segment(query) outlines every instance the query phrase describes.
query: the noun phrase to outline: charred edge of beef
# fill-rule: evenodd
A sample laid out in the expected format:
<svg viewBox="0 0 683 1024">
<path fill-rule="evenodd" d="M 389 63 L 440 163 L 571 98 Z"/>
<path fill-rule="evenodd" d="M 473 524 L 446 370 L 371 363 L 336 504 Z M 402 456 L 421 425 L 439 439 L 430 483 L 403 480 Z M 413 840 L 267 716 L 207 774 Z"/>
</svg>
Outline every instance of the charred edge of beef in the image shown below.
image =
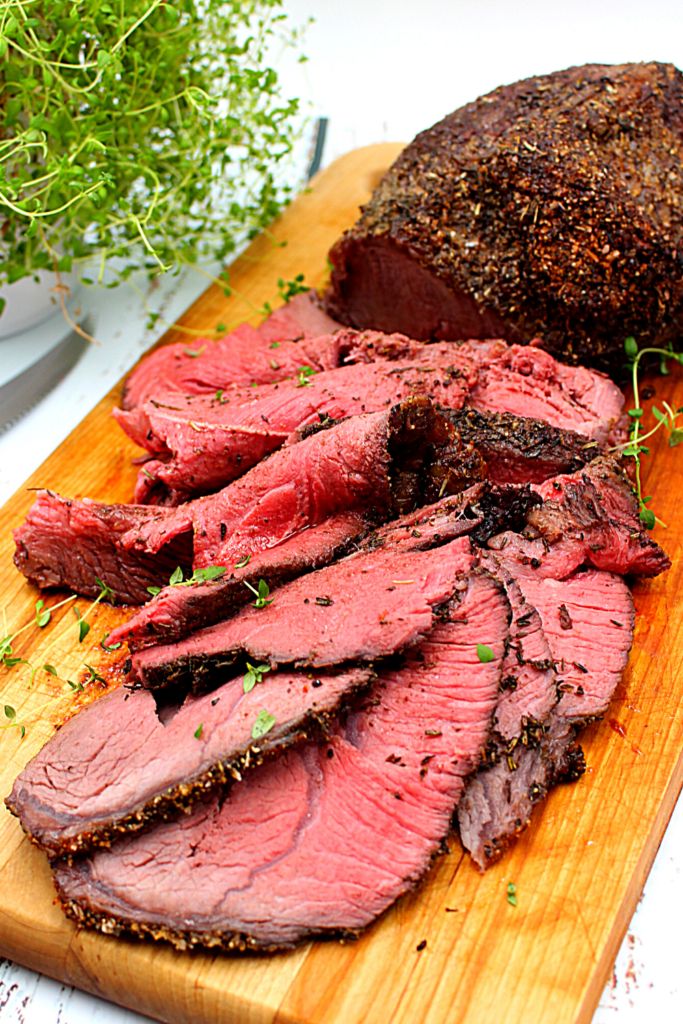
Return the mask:
<svg viewBox="0 0 683 1024">
<path fill-rule="evenodd" d="M 394 407 L 391 411 L 389 425 L 389 445 L 394 513 L 401 516 L 421 505 L 433 502 L 442 495 L 458 493 L 485 476 L 485 464 L 472 441 L 463 442 L 442 411 L 437 411 L 428 398 L 416 397 Z"/>
<path fill-rule="evenodd" d="M 269 954 L 297 948 L 308 938 L 314 937 L 318 940 L 356 940 L 363 930 L 333 928 L 323 931 L 317 927 L 294 941 L 262 944 L 243 932 L 234 933 L 197 931 L 191 929 L 180 931 L 159 923 L 152 924 L 120 919 L 79 903 L 65 896 L 57 879 L 54 879 L 60 904 L 66 916 L 81 926 L 112 936 L 167 942 L 180 951 L 191 949 L 214 949 L 233 954 L 240 953 L 256 953 Z"/>
<path fill-rule="evenodd" d="M 490 475 L 496 483 L 539 483 L 553 476 L 578 470 L 605 451 L 602 446 L 573 431 L 559 429 L 544 421 L 509 413 L 485 413 L 467 406 L 460 410 L 442 410 L 456 428 L 464 443 L 475 445 L 488 467 Z"/>
<path fill-rule="evenodd" d="M 219 761 L 203 772 L 159 793 L 146 804 L 115 821 L 99 823 L 48 848 L 39 842 L 30 832 L 26 833 L 32 843 L 47 852 L 51 859 L 66 858 L 101 847 L 109 847 L 118 837 L 136 832 L 153 823 L 172 820 L 196 805 L 198 801 L 218 790 L 224 791 L 234 782 L 241 782 L 243 773 L 278 755 L 291 746 L 318 738 L 324 739 L 331 724 L 347 704 L 366 691 L 375 679 L 374 671 L 368 670 L 365 677 L 343 695 L 343 705 L 334 710 L 322 711 L 312 710 L 285 731 L 274 735 L 267 734 L 259 740 L 255 740 L 233 756 Z M 12 813 L 19 816 L 18 812 L 8 796 L 4 802 Z"/>
<path fill-rule="evenodd" d="M 490 538 L 508 530 L 519 533 L 526 528 L 529 515 L 536 508 L 542 504 L 542 499 L 527 485 L 520 487 L 489 487 L 484 490 L 473 510 L 480 513 L 482 519 L 472 530 L 471 535 L 474 541 L 484 547 Z"/>
</svg>

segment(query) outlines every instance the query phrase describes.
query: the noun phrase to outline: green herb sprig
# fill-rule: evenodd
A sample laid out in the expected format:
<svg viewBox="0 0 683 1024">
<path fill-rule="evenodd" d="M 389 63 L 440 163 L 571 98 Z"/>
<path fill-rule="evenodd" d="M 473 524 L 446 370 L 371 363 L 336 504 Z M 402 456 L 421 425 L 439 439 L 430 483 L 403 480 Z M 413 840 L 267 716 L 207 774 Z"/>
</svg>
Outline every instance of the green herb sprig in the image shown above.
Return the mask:
<svg viewBox="0 0 683 1024">
<path fill-rule="evenodd" d="M 683 408 L 674 409 L 666 402 L 662 402 L 663 410 L 654 405 L 650 408 L 656 424 L 643 433 L 642 424 L 644 412 L 641 402 L 639 374 L 642 360 L 647 357 L 650 362 L 653 356 L 659 357 L 659 367 L 661 375 L 669 375 L 668 362 L 672 360 L 683 366 L 683 353 L 675 352 L 672 347 L 667 348 L 649 347 L 640 349 L 634 337 L 627 337 L 624 344 L 628 367 L 630 371 L 633 394 L 633 407 L 628 410 L 630 421 L 629 439 L 626 444 L 615 446 L 614 451 L 620 451 L 622 455 L 634 458 L 635 468 L 635 489 L 638 502 L 640 520 L 647 529 L 652 529 L 657 524 L 665 526 L 649 506 L 653 496 L 643 496 L 641 476 L 641 455 L 650 454 L 650 449 L 645 443 L 663 428 L 668 434 L 668 446 L 675 447 L 683 442 L 683 426 L 679 418 L 683 412 Z"/>
<path fill-rule="evenodd" d="M 244 585 L 257 597 L 253 604 L 255 608 L 263 608 L 272 603 L 273 599 L 269 597 L 270 591 L 269 585 L 263 579 L 259 579 L 258 583 L 256 587 L 246 580 L 243 580 Z"/>
<path fill-rule="evenodd" d="M 253 665 L 247 661 L 246 664 L 247 671 L 243 678 L 243 691 L 245 694 L 251 692 L 257 684 L 262 683 L 264 674 L 271 672 L 271 665 L 265 664 Z"/>
<path fill-rule="evenodd" d="M 0 0 L 0 73 L 3 89 L 0 147 L 0 218 L 3 228 L 0 282 L 11 282 L 50 267 L 66 273 L 79 261 L 96 258 L 95 277 L 101 282 L 109 265 L 113 284 L 142 268 L 150 274 L 207 260 L 224 262 L 242 242 L 266 227 L 294 192 L 279 170 L 296 141 L 298 100 L 283 98 L 277 74 L 267 63 L 273 47 L 299 49 L 302 34 L 288 25 L 280 0 L 129 0 L 125 3 L 76 3 L 71 0 Z"/>
</svg>

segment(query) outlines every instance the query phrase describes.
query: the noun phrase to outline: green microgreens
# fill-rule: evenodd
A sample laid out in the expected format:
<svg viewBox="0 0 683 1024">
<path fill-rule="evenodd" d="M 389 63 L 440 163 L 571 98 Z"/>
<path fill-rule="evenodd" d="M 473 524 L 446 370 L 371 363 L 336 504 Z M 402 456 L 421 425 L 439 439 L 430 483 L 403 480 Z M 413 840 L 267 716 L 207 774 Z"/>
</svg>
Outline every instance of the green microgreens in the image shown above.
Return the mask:
<svg viewBox="0 0 683 1024">
<path fill-rule="evenodd" d="M 282 278 L 277 280 L 278 293 L 285 303 L 289 302 L 292 298 L 301 293 L 304 293 L 310 290 L 310 287 L 304 284 L 304 274 L 299 272 L 292 280 L 286 281 Z"/>
<path fill-rule="evenodd" d="M 642 423 L 644 412 L 640 397 L 639 374 L 641 362 L 644 357 L 658 356 L 660 373 L 667 375 L 669 372 L 667 363 L 670 360 L 683 365 L 683 353 L 675 352 L 672 347 L 666 349 L 654 347 L 639 349 L 635 338 L 629 337 L 625 339 L 624 348 L 630 370 L 634 405 L 628 412 L 630 420 L 629 440 L 624 444 L 615 446 L 614 451 L 620 451 L 622 455 L 633 458 L 635 465 L 635 490 L 639 508 L 639 517 L 646 529 L 651 529 L 657 524 L 666 526 L 648 506 L 653 497 L 643 495 L 641 476 L 641 456 L 649 454 L 650 450 L 644 443 L 662 429 L 668 432 L 668 445 L 674 447 L 683 442 L 683 429 L 678 418 L 683 412 L 681 408 L 674 410 L 666 401 L 662 402 L 664 411 L 653 405 L 650 410 L 657 423 L 643 434 Z"/>
<path fill-rule="evenodd" d="M 183 569 L 178 565 L 169 578 L 168 585 L 173 587 L 190 585 L 196 583 L 205 582 L 221 578 L 228 571 L 226 566 L 210 566 L 194 570 L 191 576 L 185 579 Z M 163 588 L 159 586 L 148 586 L 146 591 L 154 596 L 160 593 Z"/>
<path fill-rule="evenodd" d="M 495 656 L 493 650 L 487 645 L 479 643 L 476 647 L 477 656 L 480 662 L 485 663 L 491 662 Z"/>
<path fill-rule="evenodd" d="M 247 661 L 246 665 L 247 671 L 243 678 L 243 693 L 248 693 L 259 683 L 263 682 L 263 675 L 272 670 L 271 666 L 267 664 L 253 665 Z"/>
<path fill-rule="evenodd" d="M 252 727 L 251 734 L 252 738 L 256 740 L 262 737 L 274 727 L 276 721 L 275 717 L 263 708 L 259 713 Z"/>
<path fill-rule="evenodd" d="M 262 579 L 259 580 L 256 588 L 250 582 L 243 580 L 244 585 L 257 597 L 253 604 L 257 608 L 262 608 L 272 603 L 273 598 L 269 598 L 270 590 L 269 585 Z"/>
<path fill-rule="evenodd" d="M 514 883 L 510 882 L 507 886 L 506 893 L 507 897 L 507 901 L 512 907 L 517 907 L 518 903 L 517 898 L 517 889 Z"/>
<path fill-rule="evenodd" d="M 309 386 L 311 382 L 310 378 L 315 375 L 315 371 L 311 366 L 303 365 L 298 368 L 297 375 L 297 387 L 302 387 Z"/>
<path fill-rule="evenodd" d="M 270 55 L 282 48 L 299 50 L 302 31 L 290 27 L 280 0 L 206 0 L 200 5 L 148 0 L 128 0 L 124 3 L 76 3 L 72 0 L 5 0 L 0 6 L 0 60 L 2 64 L 2 131 L 0 141 L 0 218 L 3 228 L 0 282 L 13 281 L 53 266 L 67 273 L 78 260 L 97 259 L 96 277 L 102 282 L 108 267 L 115 283 L 140 268 L 150 274 L 207 261 L 225 263 L 241 243 L 267 226 L 296 190 L 281 168 L 296 142 L 298 101 L 284 97 L 277 72 L 268 66 Z"/>
</svg>

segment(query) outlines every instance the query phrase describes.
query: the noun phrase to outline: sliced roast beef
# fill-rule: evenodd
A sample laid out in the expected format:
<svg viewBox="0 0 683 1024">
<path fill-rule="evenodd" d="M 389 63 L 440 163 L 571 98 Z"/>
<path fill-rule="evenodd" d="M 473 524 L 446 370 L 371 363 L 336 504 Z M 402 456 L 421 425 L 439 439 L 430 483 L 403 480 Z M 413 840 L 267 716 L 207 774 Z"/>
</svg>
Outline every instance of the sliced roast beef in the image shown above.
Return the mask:
<svg viewBox="0 0 683 1024">
<path fill-rule="evenodd" d="M 132 655 L 132 676 L 149 688 L 164 687 L 180 681 L 190 681 L 195 688 L 220 679 L 239 656 L 275 665 L 318 668 L 358 661 L 373 662 L 413 645 L 432 628 L 435 609 L 452 594 L 457 577 L 471 568 L 474 560 L 469 540 L 465 537 L 428 551 L 385 548 L 356 554 L 293 581 L 269 594 L 265 584 L 253 604 L 226 621 L 199 631 L 174 644 L 149 647 Z"/>
<path fill-rule="evenodd" d="M 166 817 L 190 805 L 228 780 L 241 778 L 241 772 L 273 754 L 320 731 L 321 726 L 371 678 L 370 670 L 352 669 L 346 672 L 310 674 L 285 672 L 265 674 L 255 665 L 245 679 L 258 682 L 245 694 L 242 675 L 231 680 L 210 694 L 187 698 L 180 707 L 158 708 L 150 691 L 120 687 L 86 707 L 63 726 L 19 775 L 6 802 L 32 840 L 53 857 L 107 844 L 117 835 L 143 827 L 148 821 Z M 255 739 L 253 731 L 264 708 L 271 728 Z"/>
<path fill-rule="evenodd" d="M 335 420 L 363 413 L 382 411 L 415 395 L 425 395 L 442 405 L 459 409 L 477 373 L 470 360 L 458 355 L 458 349 L 450 345 L 440 360 L 435 346 L 424 347 L 429 357 L 346 366 L 335 370 L 248 389 L 235 389 L 220 396 L 174 396 L 163 402 L 149 401 L 133 411 L 113 413 L 129 435 L 156 457 L 142 466 L 134 499 L 144 503 L 176 503 L 192 495 L 214 491 L 237 478 L 271 452 L 281 447 L 294 431 L 328 417 Z"/>
<path fill-rule="evenodd" d="M 626 583 L 617 575 L 589 569 L 562 581 L 527 577 L 519 580 L 525 599 L 538 610 L 557 673 L 558 702 L 544 724 L 535 721 L 517 741 L 498 754 L 497 761 L 469 781 L 457 814 L 463 843 L 481 868 L 501 856 L 512 837 L 528 825 L 534 805 L 559 781 L 577 778 L 583 770 L 582 754 L 576 742 L 576 727 L 604 714 L 625 667 L 633 636 L 634 615 L 632 599 Z"/>
<path fill-rule="evenodd" d="M 379 519 L 428 499 L 435 490 L 455 490 L 470 479 L 460 480 L 459 473 L 481 474 L 482 468 L 472 449 L 459 447 L 454 429 L 425 399 L 415 399 L 389 411 L 350 419 L 279 451 L 219 494 L 172 509 L 68 501 L 47 493 L 41 495 L 30 512 L 26 523 L 16 533 L 18 567 L 39 584 L 64 585 L 81 592 L 98 594 L 97 576 L 110 586 L 116 598 L 127 603 L 142 603 L 150 597 L 146 587 L 165 585 L 177 564 L 202 569 L 209 566 L 244 567 L 251 561 L 253 565 L 235 576 L 240 581 L 268 568 L 275 582 L 321 563 L 365 528 L 357 513 L 371 509 Z M 329 528 L 304 539 L 299 556 L 293 553 L 291 544 L 280 552 L 275 548 L 302 531 L 320 526 L 329 516 L 334 518 Z M 230 606 L 234 605 L 235 589 L 230 582 Z M 274 555 L 254 558 L 271 548 Z"/>
<path fill-rule="evenodd" d="M 245 564 L 238 563 L 235 568 L 216 578 L 164 587 L 128 620 L 111 632 L 108 643 L 127 642 L 131 650 L 155 643 L 170 643 L 197 630 L 225 619 L 253 598 L 252 587 L 257 588 L 260 579 L 267 578 L 274 588 L 309 571 L 325 566 L 349 551 L 354 542 L 367 534 L 369 527 L 367 520 L 357 513 L 339 513 L 272 547 L 258 553 Z"/>
<path fill-rule="evenodd" d="M 680 200 L 683 189 L 683 76 L 673 65 L 651 64 L 585 65 L 504 86 L 460 109 L 418 136 L 399 156 L 364 207 L 360 221 L 340 238 L 330 253 L 333 270 L 326 306 L 334 316 L 352 326 L 403 332 L 415 338 L 503 337 L 516 342 L 540 336 L 547 348 L 565 358 L 622 371 L 624 338 L 633 334 L 643 345 L 675 342 L 680 335 L 683 313 L 683 280 L 680 263 L 683 222 Z"/>
<path fill-rule="evenodd" d="M 652 540 L 640 521 L 634 493 L 617 460 L 602 456 L 577 473 L 553 479 L 535 487 L 544 502 L 528 514 L 528 526 L 521 535 L 505 532 L 489 540 L 489 546 L 496 551 L 504 551 L 507 562 L 515 560 L 514 575 L 519 578 L 526 576 L 544 576 L 559 579 L 567 577 L 580 566 L 586 564 L 609 571 L 632 575 L 654 576 L 667 569 L 671 563 L 658 544 Z"/>
<path fill-rule="evenodd" d="M 415 885 L 428 869 L 447 830 L 466 775 L 477 761 L 495 703 L 509 612 L 500 588 L 488 577 L 474 575 L 445 621 L 440 621 L 423 644 L 421 654 L 396 671 L 382 673 L 369 698 L 322 744 L 309 744 L 249 773 L 224 799 L 202 804 L 186 819 L 161 825 L 69 865 L 63 862 L 55 866 L 55 878 L 63 907 L 77 921 L 108 932 L 169 940 L 181 948 L 200 945 L 230 950 L 285 948 L 313 934 L 354 933 L 368 925 L 396 899 Z M 483 663 L 477 655 L 477 643 L 489 645 L 494 658 Z"/>
<path fill-rule="evenodd" d="M 179 343 L 156 349 L 142 360 L 128 379 L 123 394 L 122 409 L 131 410 L 151 399 L 166 400 L 176 395 L 222 394 L 234 387 L 249 387 L 334 369 L 347 363 L 368 362 L 383 358 L 394 359 L 410 357 L 423 346 L 399 334 L 389 335 L 371 331 L 361 332 L 346 328 L 317 336 L 301 335 L 295 339 L 270 340 L 273 330 L 266 331 L 244 324 L 216 343 L 206 339 L 191 344 Z"/>
<path fill-rule="evenodd" d="M 24 523 L 13 532 L 16 546 L 14 564 L 31 582 L 41 587 L 65 587 L 83 595 L 96 597 L 102 590 L 102 581 L 111 589 L 114 600 L 127 604 L 140 604 L 149 599 L 148 586 L 163 586 L 176 567 L 189 568 L 193 559 L 190 535 L 180 533 L 162 550 L 153 554 L 143 549 L 129 551 L 122 538 L 135 533 L 166 515 L 166 510 L 134 505 L 108 505 L 86 499 L 82 501 L 65 499 L 49 491 L 40 491 Z"/>
<path fill-rule="evenodd" d="M 449 416 L 462 440 L 475 446 L 485 461 L 487 479 L 498 484 L 519 483 L 539 483 L 557 475 L 578 470 L 601 454 L 601 447 L 580 434 L 553 426 L 544 420 L 530 418 L 528 414 L 516 415 L 509 413 L 481 412 L 470 406 L 458 411 L 449 411 Z"/>
</svg>

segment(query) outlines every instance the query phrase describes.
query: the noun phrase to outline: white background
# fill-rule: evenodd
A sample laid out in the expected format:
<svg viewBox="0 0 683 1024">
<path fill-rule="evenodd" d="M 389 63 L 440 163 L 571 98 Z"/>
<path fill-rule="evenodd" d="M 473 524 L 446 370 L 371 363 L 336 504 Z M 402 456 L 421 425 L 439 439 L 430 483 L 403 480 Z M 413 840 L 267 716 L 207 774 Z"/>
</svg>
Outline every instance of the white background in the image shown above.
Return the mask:
<svg viewBox="0 0 683 1024">
<path fill-rule="evenodd" d="M 655 60 L 683 65 L 683 5 L 673 0 L 544 3 L 497 0 L 416 1 L 326 0 L 317 3 L 285 0 L 285 8 L 299 24 L 315 16 L 304 47 L 310 59 L 304 66 L 276 56 L 289 93 L 308 99 L 311 113 L 330 118 L 324 164 L 352 148 L 378 141 L 406 141 L 453 109 L 500 84 L 580 63 Z M 86 295 L 98 346 L 91 346 L 62 383 L 31 412 L 0 437 L 0 499 L 4 502 L 162 331 L 161 323 L 153 334 L 145 329 L 146 309 L 161 309 L 171 322 L 205 288 L 201 277 L 195 275 L 168 281 L 147 296 L 142 286 Z M 683 810 L 680 806 L 669 828 L 593 1024 L 683 1020 L 678 931 L 683 917 L 682 874 Z M 67 988 L 24 969 L 0 962 L 0 1016 L 4 1024 L 130 1024 L 143 1018 Z M 64 326 L 54 321 L 43 330 L 59 334 Z M 3 898 L 19 899 L 21 894 L 5 894 Z"/>
</svg>

